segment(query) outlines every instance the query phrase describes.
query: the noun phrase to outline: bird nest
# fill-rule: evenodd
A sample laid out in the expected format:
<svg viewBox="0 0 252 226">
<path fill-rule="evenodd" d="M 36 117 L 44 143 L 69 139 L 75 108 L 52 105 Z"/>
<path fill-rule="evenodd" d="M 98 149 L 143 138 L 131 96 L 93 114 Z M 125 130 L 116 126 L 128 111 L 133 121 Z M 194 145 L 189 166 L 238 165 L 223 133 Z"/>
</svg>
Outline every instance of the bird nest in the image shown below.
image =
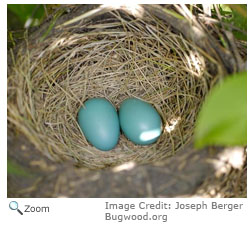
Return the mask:
<svg viewBox="0 0 252 226">
<path fill-rule="evenodd" d="M 200 51 L 195 44 L 187 40 L 172 27 L 164 21 L 148 12 L 144 12 L 144 16 L 135 15 L 125 10 L 112 10 L 96 15 L 94 11 L 86 13 L 84 19 L 69 24 L 69 14 L 56 22 L 53 29 L 47 32 L 53 22 L 46 24 L 47 30 L 41 35 L 36 31 L 27 38 L 12 56 L 12 63 L 8 70 L 8 120 L 12 123 L 30 139 L 40 151 L 53 160 L 73 159 L 79 164 L 92 169 L 103 168 L 131 161 L 139 163 L 147 163 L 167 158 L 173 155 L 192 139 L 193 132 L 196 116 L 216 74 L 210 73 L 208 68 L 218 67 Z M 108 100 L 118 109 L 123 100 L 130 97 L 134 97 L 145 101 L 153 105 L 160 115 L 163 123 L 163 131 L 158 141 L 153 144 L 145 146 L 135 145 L 122 134 L 116 147 L 111 151 L 103 152 L 92 146 L 84 137 L 77 122 L 77 113 L 85 100 L 97 97 L 103 97 Z M 33 37 L 37 37 L 36 41 Z"/>
</svg>

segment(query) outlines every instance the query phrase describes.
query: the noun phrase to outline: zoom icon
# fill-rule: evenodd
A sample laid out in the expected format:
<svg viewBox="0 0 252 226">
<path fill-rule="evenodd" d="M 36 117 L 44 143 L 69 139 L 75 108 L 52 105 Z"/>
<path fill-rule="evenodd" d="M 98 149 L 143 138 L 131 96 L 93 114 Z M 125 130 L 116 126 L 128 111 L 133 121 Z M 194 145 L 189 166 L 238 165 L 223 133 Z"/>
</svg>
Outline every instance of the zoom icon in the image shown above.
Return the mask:
<svg viewBox="0 0 252 226">
<path fill-rule="evenodd" d="M 23 214 L 23 212 L 19 210 L 18 205 L 19 204 L 15 201 L 11 201 L 9 204 L 9 208 L 12 210 L 17 210 L 22 216 Z"/>
</svg>

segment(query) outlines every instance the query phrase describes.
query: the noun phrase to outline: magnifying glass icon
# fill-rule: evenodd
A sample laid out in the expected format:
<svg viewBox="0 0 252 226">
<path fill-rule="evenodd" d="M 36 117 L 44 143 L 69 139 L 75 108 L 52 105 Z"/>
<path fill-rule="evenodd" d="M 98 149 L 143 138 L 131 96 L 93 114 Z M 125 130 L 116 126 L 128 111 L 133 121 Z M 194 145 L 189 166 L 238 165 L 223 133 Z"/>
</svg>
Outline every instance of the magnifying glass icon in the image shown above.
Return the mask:
<svg viewBox="0 0 252 226">
<path fill-rule="evenodd" d="M 11 201 L 9 204 L 9 208 L 12 210 L 17 210 L 22 216 L 23 214 L 18 208 L 18 203 L 15 201 Z"/>
</svg>

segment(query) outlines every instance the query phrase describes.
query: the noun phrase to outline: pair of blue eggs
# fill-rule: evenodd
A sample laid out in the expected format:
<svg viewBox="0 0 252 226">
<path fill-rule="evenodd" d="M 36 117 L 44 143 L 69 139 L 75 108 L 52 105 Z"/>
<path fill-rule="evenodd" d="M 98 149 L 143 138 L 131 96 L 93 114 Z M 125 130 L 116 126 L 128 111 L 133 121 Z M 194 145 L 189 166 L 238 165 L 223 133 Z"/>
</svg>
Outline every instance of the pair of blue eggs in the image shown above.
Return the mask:
<svg viewBox="0 0 252 226">
<path fill-rule="evenodd" d="M 78 123 L 84 135 L 89 142 L 98 149 L 105 151 L 111 150 L 117 145 L 120 134 L 120 128 L 127 138 L 136 144 L 142 145 L 146 145 L 154 143 L 158 139 L 162 132 L 162 121 L 156 109 L 150 104 L 135 98 L 129 98 L 123 101 L 120 106 L 119 113 L 118 115 L 114 106 L 109 101 L 104 98 L 93 98 L 86 101 L 80 109 L 78 113 Z"/>
</svg>

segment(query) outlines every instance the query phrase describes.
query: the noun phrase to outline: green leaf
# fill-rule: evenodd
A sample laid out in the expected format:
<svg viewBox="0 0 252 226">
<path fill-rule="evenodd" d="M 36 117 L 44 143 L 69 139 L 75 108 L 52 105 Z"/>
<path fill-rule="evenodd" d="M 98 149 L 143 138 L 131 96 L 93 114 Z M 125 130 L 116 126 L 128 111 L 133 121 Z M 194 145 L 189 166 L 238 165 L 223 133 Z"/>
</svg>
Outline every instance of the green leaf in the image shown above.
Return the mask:
<svg viewBox="0 0 252 226">
<path fill-rule="evenodd" d="M 233 30 L 233 33 L 236 38 L 242 40 L 247 40 L 247 33 L 246 35 L 247 29 L 247 5 L 245 4 L 229 4 L 227 7 L 232 10 L 232 11 L 229 17 L 224 18 L 224 21 L 233 25 L 240 30 Z M 225 11 L 222 11 L 221 9 L 222 15 L 223 15 L 229 12 Z M 226 5 L 222 5 L 222 7 L 224 6 Z"/>
<path fill-rule="evenodd" d="M 204 147 L 208 145 L 221 145 L 225 146 L 246 145 L 247 143 L 247 72 L 241 72 L 241 73 L 233 75 L 225 79 L 223 82 L 212 89 L 206 99 L 200 111 L 196 122 L 195 133 L 195 147 L 200 148 Z"/>
<path fill-rule="evenodd" d="M 224 4 L 219 4 L 219 8 L 221 15 L 224 15 L 228 13 L 228 14 L 231 13 L 232 13 L 232 11 L 230 7 L 228 5 Z"/>
<path fill-rule="evenodd" d="M 238 27 L 239 28 L 244 31 L 247 31 L 247 5 L 234 5 L 232 6 L 233 12 L 233 22 L 234 26 Z M 247 40 L 247 35 L 241 32 L 237 31 L 234 30 L 233 32 L 236 38 L 242 40 Z"/>
<path fill-rule="evenodd" d="M 31 25 L 34 26 L 39 25 L 44 15 L 44 9 L 43 5 L 31 4 L 8 4 L 7 9 L 12 12 L 12 14 L 16 16 L 21 22 L 23 25 L 24 26 L 26 22 L 30 19 L 31 21 Z"/>
<path fill-rule="evenodd" d="M 247 4 L 228 4 L 228 7 L 232 9 L 232 12 L 237 12 L 235 13 L 240 14 L 240 16 L 248 18 L 247 17 Z"/>
</svg>

